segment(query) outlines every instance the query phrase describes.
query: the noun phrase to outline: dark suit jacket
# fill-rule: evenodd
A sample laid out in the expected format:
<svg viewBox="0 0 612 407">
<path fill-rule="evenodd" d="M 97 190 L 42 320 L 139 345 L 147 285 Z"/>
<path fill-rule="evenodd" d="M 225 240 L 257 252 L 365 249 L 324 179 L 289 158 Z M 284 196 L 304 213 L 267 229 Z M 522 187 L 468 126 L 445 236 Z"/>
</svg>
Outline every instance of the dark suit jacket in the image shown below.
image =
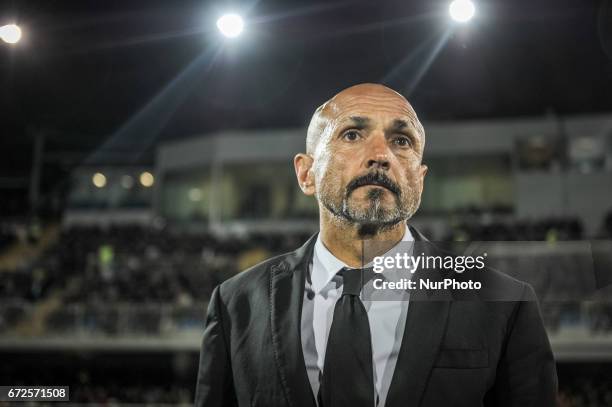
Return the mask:
<svg viewBox="0 0 612 407">
<path fill-rule="evenodd" d="M 411 299 L 403 338 L 386 403 L 387 407 L 513 406 L 520 407 L 546 407 L 555 405 L 557 379 L 554 360 L 533 290 L 529 285 L 492 270 L 487 270 L 481 295 L 500 298 L 490 290 L 498 290 L 514 300 L 490 301 L 479 298 L 466 298 L 464 293 L 445 292 L 425 293 L 425 298 L 435 298 L 427 301 Z M 301 247 L 295 251 L 272 258 L 249 269 L 224 282 L 214 290 L 210 301 L 202 343 L 195 399 L 195 406 L 260 406 L 264 407 L 285 406 L 315 407 L 315 399 L 307 376 L 300 337 L 300 323 L 305 280 L 316 239 L 316 233 Z M 426 240 L 419 232 L 410 228 L 417 241 Z"/>
</svg>

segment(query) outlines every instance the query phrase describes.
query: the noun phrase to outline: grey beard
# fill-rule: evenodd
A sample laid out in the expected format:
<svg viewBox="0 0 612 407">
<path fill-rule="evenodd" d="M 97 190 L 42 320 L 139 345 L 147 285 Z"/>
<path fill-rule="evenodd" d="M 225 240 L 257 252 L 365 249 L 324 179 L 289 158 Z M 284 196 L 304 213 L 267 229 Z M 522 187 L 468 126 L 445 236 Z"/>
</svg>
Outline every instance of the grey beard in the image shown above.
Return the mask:
<svg viewBox="0 0 612 407">
<path fill-rule="evenodd" d="M 371 235 L 381 231 L 389 229 L 401 222 L 410 218 L 416 211 L 417 205 L 411 205 L 407 208 L 404 208 L 396 196 L 396 206 L 391 209 L 382 208 L 381 201 L 382 191 L 373 190 L 368 193 L 369 204 L 367 208 L 363 210 L 355 210 L 350 207 L 348 197 L 343 198 L 341 205 L 338 205 L 322 197 L 321 203 L 337 218 L 348 224 L 354 225 L 358 225 L 360 230 L 363 230 L 363 235 Z"/>
</svg>

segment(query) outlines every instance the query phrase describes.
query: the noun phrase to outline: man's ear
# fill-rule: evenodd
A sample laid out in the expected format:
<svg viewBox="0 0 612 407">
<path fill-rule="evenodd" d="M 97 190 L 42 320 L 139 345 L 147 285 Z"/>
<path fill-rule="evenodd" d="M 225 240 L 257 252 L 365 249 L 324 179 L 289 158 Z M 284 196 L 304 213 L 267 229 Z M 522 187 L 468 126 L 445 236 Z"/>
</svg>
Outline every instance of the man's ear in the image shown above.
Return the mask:
<svg viewBox="0 0 612 407">
<path fill-rule="evenodd" d="M 421 192 L 422 193 L 423 188 L 424 184 L 424 180 L 426 175 L 428 171 L 428 169 L 427 165 L 423 164 L 421 164 L 419 170 L 420 176 L 420 180 L 419 180 Z"/>
<path fill-rule="evenodd" d="M 315 191 L 314 180 L 314 176 L 311 170 L 313 163 L 313 159 L 310 155 L 302 153 L 298 153 L 294 158 L 294 166 L 298 183 L 300 187 L 304 194 L 309 196 L 314 195 Z"/>
<path fill-rule="evenodd" d="M 420 169 L 421 174 L 421 178 L 422 180 L 424 179 L 426 174 L 427 174 L 428 169 L 427 165 L 423 164 L 421 164 Z"/>
</svg>

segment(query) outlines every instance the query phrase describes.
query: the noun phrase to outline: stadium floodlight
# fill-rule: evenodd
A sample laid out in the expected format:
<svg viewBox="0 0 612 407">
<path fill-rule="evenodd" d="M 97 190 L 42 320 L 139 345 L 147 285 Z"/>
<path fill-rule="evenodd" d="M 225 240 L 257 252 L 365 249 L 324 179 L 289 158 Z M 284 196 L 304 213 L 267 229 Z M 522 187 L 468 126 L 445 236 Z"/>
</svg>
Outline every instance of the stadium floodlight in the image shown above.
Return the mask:
<svg viewBox="0 0 612 407">
<path fill-rule="evenodd" d="M 238 36 L 242 33 L 244 26 L 244 22 L 241 16 L 237 14 L 230 13 L 222 16 L 218 19 L 216 25 L 220 32 L 226 37 L 230 38 L 234 38 Z"/>
<path fill-rule="evenodd" d="M 462 23 L 469 22 L 475 14 L 475 7 L 474 3 L 470 0 L 454 0 L 449 6 L 449 13 L 452 19 L 457 22 Z"/>
<path fill-rule="evenodd" d="M 93 185 L 98 188 L 104 188 L 102 187 L 106 186 L 107 181 L 106 176 L 102 173 L 98 172 L 93 175 L 92 180 Z"/>
<path fill-rule="evenodd" d="M 0 27 L 0 39 L 7 43 L 11 44 L 15 44 L 20 40 L 22 36 L 22 32 L 19 26 L 15 24 L 5 25 Z"/>
<path fill-rule="evenodd" d="M 154 177 L 150 172 L 146 171 L 141 173 L 139 179 L 142 186 L 147 188 L 153 186 L 154 182 Z"/>
</svg>

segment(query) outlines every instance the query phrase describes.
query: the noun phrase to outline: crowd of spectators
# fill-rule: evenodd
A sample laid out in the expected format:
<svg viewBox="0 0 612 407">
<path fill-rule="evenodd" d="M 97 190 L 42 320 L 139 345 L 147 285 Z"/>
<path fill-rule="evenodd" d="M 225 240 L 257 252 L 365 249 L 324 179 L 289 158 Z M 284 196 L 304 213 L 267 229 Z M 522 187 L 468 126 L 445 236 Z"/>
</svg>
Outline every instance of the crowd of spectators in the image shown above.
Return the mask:
<svg viewBox="0 0 612 407">
<path fill-rule="evenodd" d="M 130 403 L 150 405 L 192 405 L 194 396 L 198 363 L 198 352 L 181 353 L 171 352 L 139 353 L 133 354 L 72 352 L 61 354 L 42 351 L 37 353 L 2 355 L 6 358 L 0 368 L 0 380 L 15 386 L 22 386 L 38 384 L 69 386 L 71 404 L 87 404 L 122 405 Z M 608 407 L 612 405 L 612 365 L 605 362 L 571 362 L 558 365 L 557 370 L 559 380 L 558 407 Z M 44 369 L 38 368 L 42 357 L 46 363 Z"/>
<path fill-rule="evenodd" d="M 72 403 L 99 404 L 113 406 L 123 405 L 127 403 L 144 404 L 148 406 L 165 405 L 181 406 L 182 405 L 189 406 L 193 405 L 193 391 L 187 387 L 174 384 L 160 385 L 122 385 L 118 383 L 111 383 L 108 385 L 83 385 L 76 387 L 72 394 Z"/>
<path fill-rule="evenodd" d="M 612 406 L 612 382 L 610 379 L 612 376 L 612 365 L 605 363 L 595 363 L 569 363 L 558 367 L 559 384 L 558 407 L 607 407 Z"/>
<path fill-rule="evenodd" d="M 3 272 L 0 282 L 0 293 L 4 306 L 0 316 L 0 332 L 14 326 L 27 312 L 19 303 L 37 304 L 51 298 L 59 299 L 63 305 L 47 315 L 47 325 L 57 333 L 77 324 L 114 334 L 121 332 L 122 322 L 136 332 L 155 333 L 164 321 L 160 314 L 160 306 L 173 305 L 169 317 L 181 326 L 193 326 L 202 316 L 201 311 L 215 286 L 227 278 L 264 259 L 299 247 L 310 236 L 308 232 L 218 235 L 211 232 L 188 233 L 163 226 L 138 226 L 117 225 L 108 227 L 90 226 L 74 227 L 63 230 L 56 242 L 38 259 L 20 269 Z M 589 289 L 586 275 L 592 272 L 591 259 L 561 253 L 546 257 L 509 256 L 492 265 L 532 284 L 542 302 L 564 301 L 564 304 L 542 304 L 544 316 L 551 331 L 580 319 L 583 312 L 577 302 L 584 298 Z M 576 219 L 553 219 L 535 223 L 490 222 L 486 224 L 458 225 L 447 240 L 490 240 L 549 241 L 581 239 L 582 228 Z M 588 326 L 596 332 L 612 330 L 612 309 L 603 306 L 590 311 Z M 125 305 L 131 305 L 130 323 L 126 324 Z"/>
<path fill-rule="evenodd" d="M 23 218 L 17 218 L 0 219 L 0 252 L 8 248 L 13 244 L 17 242 L 25 242 L 29 244 L 34 243 L 39 239 L 40 227 L 39 223 L 35 222 L 34 223 L 28 222 Z"/>
<path fill-rule="evenodd" d="M 0 231 L 0 250 L 4 249 L 5 248 L 11 244 L 15 240 L 15 236 L 13 232 L 9 230 L 8 230 L 1 226 Z"/>
<path fill-rule="evenodd" d="M 444 240 L 453 241 L 555 241 L 580 240 L 584 238 L 583 231 L 583 227 L 579 219 L 575 218 L 550 218 L 536 221 L 518 220 L 511 219 L 506 221 L 498 220 L 494 220 L 485 222 L 481 221 L 467 221 L 463 220 L 452 228 L 447 235 Z"/>
<path fill-rule="evenodd" d="M 8 332 L 27 317 L 32 306 L 56 299 L 62 304 L 45 317 L 46 331 L 53 334 L 69 332 L 79 323 L 82 331 L 97 335 L 159 335 L 168 321 L 180 327 L 201 328 L 206 303 L 214 286 L 248 266 L 270 256 L 292 250 L 301 245 L 311 234 L 306 232 L 245 234 L 220 236 L 209 232 L 187 233 L 164 227 L 113 226 L 109 227 L 75 227 L 63 230 L 55 243 L 31 264 L 15 270 L 0 271 L 0 296 L 2 303 L 0 314 L 0 334 Z M 515 255 L 500 260 L 499 268 L 527 273 L 516 277 L 529 278 L 538 293 L 545 323 L 552 334 L 564 326 L 582 324 L 594 335 L 608 335 L 612 330 L 612 302 L 593 302 L 585 304 L 577 301 L 589 288 L 584 277 L 590 266 L 584 263 L 585 259 L 567 254 L 530 259 Z M 127 403 L 144 403 L 148 405 L 192 405 L 194 371 L 181 374 L 188 380 L 170 377 L 162 383 L 147 375 L 146 369 L 129 373 L 125 379 L 119 379 L 109 370 L 90 371 L 90 367 L 76 364 L 65 367 L 79 374 L 66 380 L 71 384 L 71 402 L 116 405 Z M 558 241 L 579 239 L 582 235 L 580 226 L 572 219 L 551 221 L 537 225 L 498 223 L 469 227 L 460 225 L 458 234 L 448 234 L 448 240 L 478 240 Z M 612 382 L 587 373 L 582 376 L 561 377 L 558 407 L 600 407 L 612 405 Z M 151 366 L 150 373 L 173 370 L 158 366 Z M 32 370 L 28 369 L 22 376 L 32 378 Z M 6 372 L 14 378 L 19 372 Z"/>
<path fill-rule="evenodd" d="M 170 317 L 175 324 L 189 326 L 202 317 L 202 309 L 216 285 L 245 268 L 270 256 L 295 249 L 308 237 L 309 233 L 264 233 L 244 235 L 221 236 L 206 232 L 194 234 L 157 227 L 125 226 L 75 227 L 63 230 L 56 242 L 40 258 L 28 265 L 11 271 L 1 271 L 0 293 L 4 306 L 0 316 L 0 332 L 7 329 L 27 313 L 21 304 L 41 303 L 51 298 L 59 299 L 63 305 L 47 316 L 47 324 L 52 330 L 61 332 L 62 328 L 74 325 L 76 319 L 88 327 L 94 326 L 109 334 L 116 333 L 125 309 L 130 312 L 129 328 L 137 332 L 154 333 L 160 324 L 160 306 L 173 305 Z"/>
<path fill-rule="evenodd" d="M 207 299 L 215 285 L 239 271 L 243 257 L 257 250 L 261 250 L 263 255 L 268 256 L 295 248 L 308 235 L 300 234 L 289 236 L 285 234 L 257 234 L 246 237 L 236 236 L 222 238 L 209 233 L 191 234 L 137 226 L 116 226 L 107 228 L 95 227 L 83 227 L 64 230 L 55 245 L 38 260 L 27 267 L 6 273 L 0 283 L 0 294 L 3 299 L 13 298 L 34 301 L 42 300 L 53 292 L 62 291 L 64 300 L 69 303 L 112 301 L 135 302 L 176 302 L 185 296 L 201 300 Z"/>
<path fill-rule="evenodd" d="M 595 381 L 591 378 L 578 378 L 570 385 L 565 386 L 559 393 L 558 400 L 558 407 L 607 407 L 612 406 L 612 384 L 608 381 Z"/>
<path fill-rule="evenodd" d="M 116 406 L 134 403 L 151 406 L 160 405 L 193 405 L 195 378 L 197 372 L 198 354 L 194 352 L 186 353 L 163 352 L 134 354 L 99 352 L 62 353 L 41 351 L 22 354 L 0 354 L 4 359 L 0 371 L 0 380 L 13 386 L 25 386 L 40 385 L 69 387 L 69 395 L 70 405 L 89 404 Z M 40 368 L 41 359 L 45 361 L 44 368 Z"/>
</svg>

